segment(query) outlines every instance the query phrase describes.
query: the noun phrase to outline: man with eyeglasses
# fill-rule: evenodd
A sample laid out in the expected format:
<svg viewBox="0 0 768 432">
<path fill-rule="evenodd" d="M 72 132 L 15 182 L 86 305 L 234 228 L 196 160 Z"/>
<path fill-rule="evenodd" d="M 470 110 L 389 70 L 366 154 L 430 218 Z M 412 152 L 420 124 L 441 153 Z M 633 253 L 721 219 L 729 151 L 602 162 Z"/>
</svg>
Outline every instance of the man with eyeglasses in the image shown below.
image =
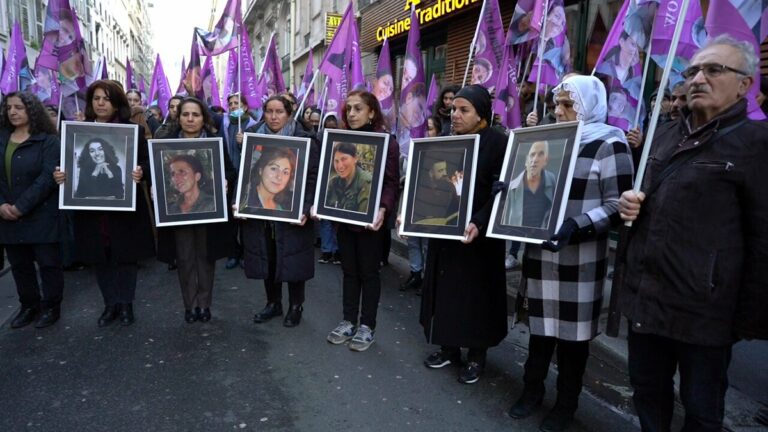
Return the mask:
<svg viewBox="0 0 768 432">
<path fill-rule="evenodd" d="M 679 121 L 661 124 L 656 134 L 641 192 L 628 191 L 622 194 L 618 207 L 623 220 L 634 222 L 628 245 L 623 285 L 620 292 L 620 309 L 631 324 L 628 339 L 630 380 L 634 390 L 634 402 L 643 431 L 669 431 L 674 407 L 674 374 L 680 369 L 680 393 L 685 412 L 684 430 L 721 431 L 732 346 L 739 339 L 768 339 L 768 321 L 765 306 L 768 301 L 768 190 L 762 180 L 768 163 L 768 123 L 747 120 L 747 95 L 759 62 L 752 45 L 724 35 L 713 39 L 693 56 L 690 67 L 683 72 L 687 87 L 687 107 L 682 107 Z"/>
</svg>

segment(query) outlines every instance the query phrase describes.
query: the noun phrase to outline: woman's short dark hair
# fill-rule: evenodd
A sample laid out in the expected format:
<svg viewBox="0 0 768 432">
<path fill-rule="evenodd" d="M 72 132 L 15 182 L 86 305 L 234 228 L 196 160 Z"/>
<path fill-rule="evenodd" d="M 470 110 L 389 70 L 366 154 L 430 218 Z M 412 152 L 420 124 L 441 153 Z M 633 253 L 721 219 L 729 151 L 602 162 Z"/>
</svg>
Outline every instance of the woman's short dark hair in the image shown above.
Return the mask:
<svg viewBox="0 0 768 432">
<path fill-rule="evenodd" d="M 352 96 L 358 96 L 363 102 L 366 105 L 374 112 L 374 116 L 371 120 L 374 131 L 380 132 L 385 130 L 385 126 L 384 117 L 378 100 L 375 95 L 367 91 L 361 90 L 356 90 L 349 93 L 347 97 L 347 101 Z M 343 124 L 348 125 L 346 109 L 346 99 L 341 113 Z"/>
<path fill-rule="evenodd" d="M 201 113 L 203 117 L 203 127 L 209 135 L 216 133 L 214 122 L 210 112 L 207 106 L 199 99 L 195 97 L 185 97 L 179 104 L 177 110 L 177 120 L 180 121 L 183 106 L 189 103 L 196 104 L 200 109 Z"/>
<path fill-rule="evenodd" d="M 78 157 L 77 166 L 82 170 L 87 172 L 95 168 L 96 164 L 90 156 L 90 148 L 91 144 L 97 143 L 101 144 L 105 155 L 105 162 L 116 167 L 118 161 L 114 147 L 104 139 L 100 138 L 92 138 L 84 145 L 83 149 Z"/>
<path fill-rule="evenodd" d="M 346 142 L 340 142 L 334 146 L 333 150 L 333 154 L 340 152 L 349 155 L 353 157 L 357 157 L 357 150 L 356 146 L 352 143 Z"/>
<path fill-rule="evenodd" d="M 174 95 L 169 99 L 167 109 L 171 110 L 170 109 L 173 100 L 179 100 L 180 102 L 184 100 L 184 97 L 180 95 Z"/>
<path fill-rule="evenodd" d="M 142 95 L 138 89 L 129 89 L 129 90 L 125 92 L 126 96 L 129 94 L 134 93 L 139 96 L 140 100 L 142 97 Z"/>
<path fill-rule="evenodd" d="M 293 109 L 292 104 L 285 96 L 279 95 L 273 95 L 264 102 L 263 109 L 266 110 L 267 104 L 272 101 L 279 101 L 283 106 L 289 116 L 293 114 Z"/>
<path fill-rule="evenodd" d="M 233 93 L 233 94 L 228 95 L 226 100 L 228 105 L 230 100 L 234 97 L 239 97 L 241 106 L 243 105 L 248 106 L 248 103 L 246 98 L 244 94 L 243 93 L 237 94 L 239 93 Z"/>
<path fill-rule="evenodd" d="M 92 102 L 96 89 L 101 89 L 110 100 L 111 105 L 117 110 L 115 116 L 120 122 L 127 123 L 131 117 L 131 109 L 128 103 L 126 95 L 121 86 L 110 80 L 99 80 L 92 83 L 87 89 L 85 115 L 86 120 L 93 121 L 97 118 Z"/>
<path fill-rule="evenodd" d="M 35 95 L 29 92 L 21 92 L 17 91 L 6 95 L 0 104 L 0 129 L 14 130 L 15 128 L 10 122 L 8 115 L 8 100 L 12 97 L 18 97 L 24 106 L 29 120 L 29 131 L 30 135 L 42 133 L 56 135 L 57 133 L 55 126 L 51 121 L 45 107 Z"/>
</svg>

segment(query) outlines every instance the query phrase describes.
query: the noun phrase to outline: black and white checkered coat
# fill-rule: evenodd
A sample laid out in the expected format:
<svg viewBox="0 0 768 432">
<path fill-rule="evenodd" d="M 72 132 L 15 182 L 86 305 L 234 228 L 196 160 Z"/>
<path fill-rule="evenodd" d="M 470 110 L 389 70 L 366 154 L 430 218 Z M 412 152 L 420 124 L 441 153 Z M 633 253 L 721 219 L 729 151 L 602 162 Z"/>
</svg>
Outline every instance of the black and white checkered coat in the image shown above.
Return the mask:
<svg viewBox="0 0 768 432">
<path fill-rule="evenodd" d="M 593 224 L 597 234 L 595 238 L 578 244 L 565 246 L 557 253 L 548 252 L 537 245 L 527 245 L 523 263 L 523 275 L 527 280 L 530 332 L 535 335 L 548 336 L 570 341 L 583 341 L 593 339 L 598 333 L 598 321 L 603 299 L 603 288 L 608 262 L 608 230 L 619 223 L 618 202 L 621 193 L 631 188 L 633 179 L 633 166 L 628 145 L 615 137 L 581 144 L 573 176 L 565 217 L 574 219 L 581 229 Z"/>
</svg>

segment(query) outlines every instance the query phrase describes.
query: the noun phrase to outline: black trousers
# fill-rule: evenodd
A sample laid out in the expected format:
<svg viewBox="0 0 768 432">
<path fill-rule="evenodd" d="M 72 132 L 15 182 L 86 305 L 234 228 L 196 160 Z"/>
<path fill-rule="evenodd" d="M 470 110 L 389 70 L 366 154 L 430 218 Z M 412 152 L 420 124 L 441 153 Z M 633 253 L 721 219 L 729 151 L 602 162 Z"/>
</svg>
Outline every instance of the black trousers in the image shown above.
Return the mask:
<svg viewBox="0 0 768 432">
<path fill-rule="evenodd" d="M 212 293 L 214 278 L 215 262 L 207 260 L 207 225 L 189 225 L 176 228 L 175 235 L 177 258 L 178 274 L 184 306 L 188 310 L 194 307 L 210 308 L 212 300 Z"/>
<path fill-rule="evenodd" d="M 342 224 L 338 228 L 337 234 L 343 274 L 343 313 L 344 319 L 354 324 L 358 323 L 374 329 L 376 325 L 377 310 L 381 291 L 381 284 L 379 270 L 379 263 L 381 256 L 381 233 L 367 230 L 362 230 Z"/>
<path fill-rule="evenodd" d="M 657 335 L 635 333 L 630 329 L 628 340 L 629 355 L 628 360 L 630 381 L 634 389 L 633 399 L 643 432 L 670 431 L 674 407 L 674 375 L 678 368 L 680 372 L 680 395 L 685 411 L 685 419 L 682 431 L 721 431 L 724 414 L 724 399 L 728 384 L 727 370 L 731 359 L 732 345 L 713 347 L 689 344 Z"/>
<path fill-rule="evenodd" d="M 58 308 L 62 300 L 64 283 L 60 247 L 60 243 L 46 243 L 42 244 L 5 245 L 6 251 L 22 308 L 38 308 L 47 309 Z M 42 284 L 38 284 L 37 273 L 35 266 L 35 261 L 38 265 Z"/>
<path fill-rule="evenodd" d="M 275 229 L 265 229 L 268 261 L 268 278 L 264 280 L 264 284 L 268 303 L 282 303 L 282 282 L 275 281 L 277 257 L 276 248 L 276 241 L 273 235 Z M 289 305 L 302 305 L 305 299 L 305 281 L 299 281 L 297 282 L 288 282 L 289 300 Z"/>
<path fill-rule="evenodd" d="M 479 364 L 484 367 L 487 353 L 487 348 L 468 348 L 467 361 L 470 362 L 475 362 Z M 461 347 L 441 346 L 441 350 L 445 356 L 461 356 Z"/>
<path fill-rule="evenodd" d="M 582 381 L 589 353 L 589 341 L 568 341 L 544 336 L 530 335 L 529 344 L 529 354 L 524 367 L 524 375 L 523 379 L 526 391 L 544 392 L 544 384 L 555 349 L 557 349 L 558 370 L 557 385 L 557 404 L 569 409 L 575 410 L 578 405 L 578 400 L 582 387 Z"/>
<path fill-rule="evenodd" d="M 130 303 L 134 302 L 137 279 L 138 266 L 136 262 L 121 263 L 116 261 L 108 248 L 105 250 L 106 262 L 96 263 L 94 266 L 98 285 L 102 294 L 105 306 L 112 306 L 123 303 Z"/>
</svg>

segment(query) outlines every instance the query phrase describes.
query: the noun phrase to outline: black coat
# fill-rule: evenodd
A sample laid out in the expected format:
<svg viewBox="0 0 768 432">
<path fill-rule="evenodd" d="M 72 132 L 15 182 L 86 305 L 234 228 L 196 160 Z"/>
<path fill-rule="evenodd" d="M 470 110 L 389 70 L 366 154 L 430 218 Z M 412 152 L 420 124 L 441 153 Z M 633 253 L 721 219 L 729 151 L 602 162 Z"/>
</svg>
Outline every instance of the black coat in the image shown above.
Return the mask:
<svg viewBox="0 0 768 432">
<path fill-rule="evenodd" d="M 11 166 L 12 184 L 8 185 L 5 155 L 11 132 L 3 129 L 0 133 L 0 205 L 8 203 L 15 206 L 24 215 L 16 221 L 10 221 L 0 218 L 0 244 L 33 244 L 58 242 L 62 233 L 60 226 L 57 189 L 52 174 L 59 161 L 60 150 L 58 138 L 54 135 L 38 134 L 32 136 L 18 146 L 14 153 Z"/>
<path fill-rule="evenodd" d="M 141 189 L 137 184 L 136 211 L 100 211 L 78 210 L 74 211 L 74 228 L 77 256 L 81 260 L 87 263 L 97 263 L 106 261 L 106 247 L 118 262 L 128 263 L 153 256 L 155 251 L 153 234 L 148 204 L 142 195 Z M 139 126 L 138 135 L 137 163 L 142 169 L 144 179 L 149 179 L 150 173 L 148 148 L 143 127 Z"/>
<path fill-rule="evenodd" d="M 319 161 L 319 151 L 320 147 L 314 135 L 307 132 L 297 123 L 294 136 L 304 138 L 309 137 L 311 140 L 303 207 L 307 220 L 303 227 L 291 223 L 249 219 L 242 223 L 242 230 L 246 277 L 254 279 L 267 279 L 269 275 L 269 259 L 267 251 L 267 230 L 273 230 L 276 251 L 275 274 L 275 281 L 282 282 L 294 282 L 310 280 L 314 275 L 314 242 L 315 238 L 313 221 L 309 218 L 310 209 L 313 204 Z"/>
<path fill-rule="evenodd" d="M 708 346 L 726 346 L 740 337 L 768 338 L 768 315 L 765 310 L 768 298 L 768 191 L 763 180 L 768 163 L 768 123 L 748 121 L 725 134 L 712 139 L 716 131 L 746 119 L 746 101 L 742 100 L 707 125 L 691 133 L 685 119 L 662 126 L 655 137 L 642 190 L 648 190 L 669 163 L 699 149 L 698 153 L 662 181 L 659 187 L 648 195 L 632 228 L 620 298 L 621 308 L 637 332 L 655 334 L 692 344 Z"/>
<path fill-rule="evenodd" d="M 480 229 L 480 234 L 470 245 L 454 240 L 430 239 L 426 261 L 420 319 L 428 342 L 438 345 L 483 348 L 498 345 L 507 333 L 506 278 L 504 265 L 505 251 L 505 241 L 487 238 L 485 234 L 493 202 L 491 191 L 493 182 L 499 179 L 508 137 L 492 128 L 481 130 L 471 221 Z"/>
</svg>

